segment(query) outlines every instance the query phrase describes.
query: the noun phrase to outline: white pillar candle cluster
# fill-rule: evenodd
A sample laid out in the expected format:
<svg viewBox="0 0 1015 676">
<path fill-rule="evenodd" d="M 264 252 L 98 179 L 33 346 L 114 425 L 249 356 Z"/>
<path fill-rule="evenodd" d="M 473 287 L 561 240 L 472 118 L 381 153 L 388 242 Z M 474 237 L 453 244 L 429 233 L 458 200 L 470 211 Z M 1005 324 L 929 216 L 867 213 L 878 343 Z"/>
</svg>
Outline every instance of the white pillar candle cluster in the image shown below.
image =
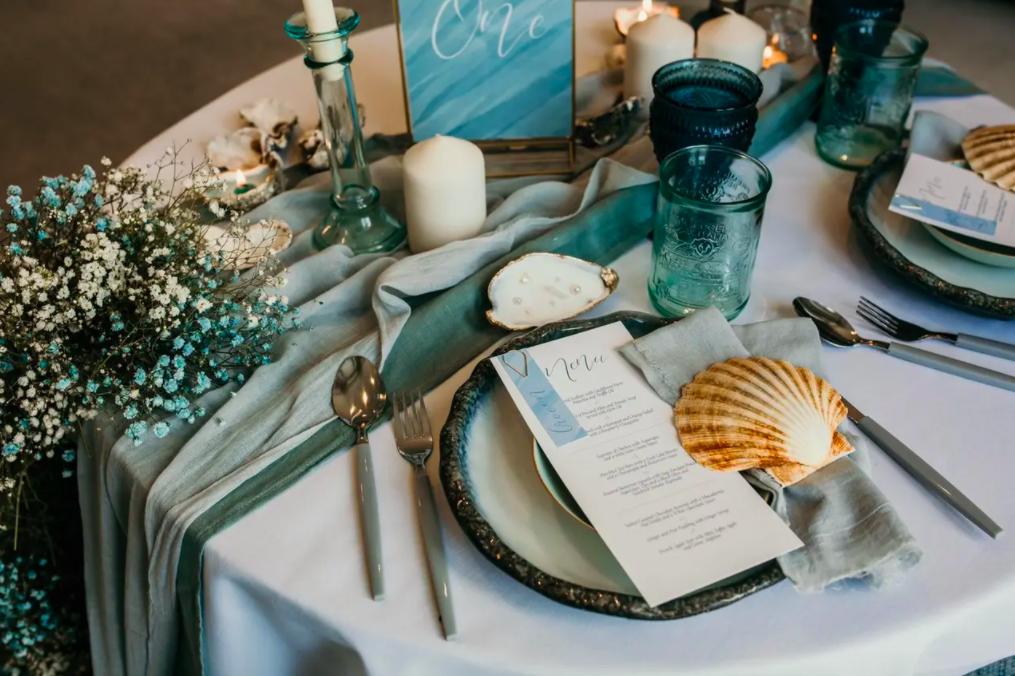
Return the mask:
<svg viewBox="0 0 1015 676">
<path fill-rule="evenodd" d="M 696 55 L 700 58 L 710 58 L 724 60 L 738 64 L 756 73 L 761 70 L 764 51 L 767 44 L 767 35 L 765 29 L 753 21 L 739 14 L 729 12 L 721 16 L 710 20 L 701 25 L 698 30 Z"/>
<path fill-rule="evenodd" d="M 648 103 L 653 98 L 652 77 L 659 68 L 674 61 L 694 57 L 718 59 L 736 63 L 756 73 L 761 71 L 764 53 L 768 40 L 765 28 L 740 14 L 728 12 L 722 16 L 709 20 L 699 27 L 695 46 L 695 32 L 688 24 L 668 14 L 659 14 L 634 24 L 629 29 L 626 45 L 626 60 L 624 66 L 624 96 L 640 96 Z"/>
<path fill-rule="evenodd" d="M 319 34 L 329 33 L 339 30 L 334 6 L 332 0 L 302 0 L 308 33 Z M 335 39 L 311 44 L 310 49 L 312 60 L 321 63 L 331 63 L 338 60 L 342 56 L 340 39 Z M 323 73 L 327 80 L 339 80 L 342 76 L 342 66 L 337 64 L 324 67 Z"/>
<path fill-rule="evenodd" d="M 653 94 L 651 82 L 653 74 L 662 66 L 673 61 L 690 58 L 694 55 L 694 30 L 686 23 L 668 14 L 658 14 L 630 27 L 626 43 L 627 49 L 624 76 L 624 96 L 640 96 L 647 102 L 651 101 Z"/>
<path fill-rule="evenodd" d="M 410 250 L 415 253 L 434 249 L 450 242 L 474 237 L 480 233 L 486 217 L 485 161 L 481 150 L 471 142 L 453 137 L 439 135 L 413 145 L 405 154 L 403 160 L 403 179 L 408 241 Z"/>
</svg>

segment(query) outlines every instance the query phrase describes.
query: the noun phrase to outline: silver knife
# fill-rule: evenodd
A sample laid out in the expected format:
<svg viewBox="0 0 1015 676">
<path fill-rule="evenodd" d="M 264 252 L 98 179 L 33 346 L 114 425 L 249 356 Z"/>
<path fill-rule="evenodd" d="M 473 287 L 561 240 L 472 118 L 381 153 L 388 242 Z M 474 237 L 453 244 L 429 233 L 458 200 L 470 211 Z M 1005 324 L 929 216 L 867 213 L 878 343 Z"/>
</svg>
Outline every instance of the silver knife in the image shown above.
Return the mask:
<svg viewBox="0 0 1015 676">
<path fill-rule="evenodd" d="M 848 417 L 895 462 L 927 489 L 935 493 L 965 517 L 994 539 L 1002 532 L 1002 528 L 960 491 L 905 444 L 889 432 L 873 419 L 865 415 L 843 397 L 848 413 Z"/>
</svg>

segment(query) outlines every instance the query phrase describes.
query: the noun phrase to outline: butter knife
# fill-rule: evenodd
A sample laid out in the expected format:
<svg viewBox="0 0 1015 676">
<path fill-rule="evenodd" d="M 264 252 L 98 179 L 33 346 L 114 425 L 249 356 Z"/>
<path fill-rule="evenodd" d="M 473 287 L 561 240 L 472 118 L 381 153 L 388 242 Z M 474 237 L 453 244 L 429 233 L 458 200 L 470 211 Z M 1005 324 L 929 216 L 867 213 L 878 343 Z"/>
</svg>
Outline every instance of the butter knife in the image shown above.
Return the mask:
<svg viewBox="0 0 1015 676">
<path fill-rule="evenodd" d="M 865 415 L 843 397 L 848 413 L 848 417 L 895 462 L 927 489 L 936 494 L 979 528 L 995 539 L 1003 531 L 1001 527 L 959 490 L 905 444 L 880 425 L 877 421 Z"/>
</svg>

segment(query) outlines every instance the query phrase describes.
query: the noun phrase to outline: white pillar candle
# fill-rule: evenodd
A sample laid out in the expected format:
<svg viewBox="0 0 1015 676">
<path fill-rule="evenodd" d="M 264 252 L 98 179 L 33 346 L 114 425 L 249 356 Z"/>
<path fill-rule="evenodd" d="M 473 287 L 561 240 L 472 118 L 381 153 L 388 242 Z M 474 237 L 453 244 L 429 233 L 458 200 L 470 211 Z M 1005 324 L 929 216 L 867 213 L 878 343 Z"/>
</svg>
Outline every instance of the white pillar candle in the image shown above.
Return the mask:
<svg viewBox="0 0 1015 676">
<path fill-rule="evenodd" d="M 338 30 L 338 24 L 332 0 L 302 0 L 308 33 L 319 34 L 330 33 Z M 311 56 L 314 61 L 321 63 L 331 63 L 338 60 L 341 56 L 341 41 L 336 39 L 316 43 L 312 43 L 310 47 Z M 329 80 L 336 80 L 342 77 L 342 66 L 335 64 L 324 68 L 324 75 Z"/>
<path fill-rule="evenodd" d="M 765 29 L 751 20 L 739 14 L 728 12 L 722 16 L 709 20 L 699 27 L 697 35 L 697 57 L 702 58 L 712 58 L 736 63 L 756 73 L 761 70 L 764 49 L 767 44 L 767 35 Z"/>
<path fill-rule="evenodd" d="M 470 238 L 479 234 L 486 217 L 485 159 L 479 147 L 469 141 L 447 136 L 438 135 L 414 145 L 405 154 L 403 160 L 403 181 L 409 248 L 415 253 L 436 248 L 450 242 Z"/>
<path fill-rule="evenodd" d="M 651 83 L 653 74 L 662 66 L 671 62 L 692 57 L 694 53 L 694 31 L 688 24 L 668 14 L 658 14 L 630 27 L 626 43 L 627 50 L 624 77 L 624 96 L 638 96 L 643 98 L 647 104 L 654 97 Z"/>
</svg>

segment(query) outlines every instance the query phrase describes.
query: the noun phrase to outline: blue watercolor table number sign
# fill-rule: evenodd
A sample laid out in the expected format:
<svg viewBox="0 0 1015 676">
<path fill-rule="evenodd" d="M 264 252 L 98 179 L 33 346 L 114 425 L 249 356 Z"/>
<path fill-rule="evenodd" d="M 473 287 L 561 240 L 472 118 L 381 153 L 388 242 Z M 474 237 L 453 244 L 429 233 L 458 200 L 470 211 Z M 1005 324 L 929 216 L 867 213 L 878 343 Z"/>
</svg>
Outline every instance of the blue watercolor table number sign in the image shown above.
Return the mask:
<svg viewBox="0 0 1015 676">
<path fill-rule="evenodd" d="M 572 0 L 395 0 L 399 34 L 408 127 L 415 142 L 440 134 L 473 140 L 489 155 L 519 149 L 565 151 L 569 165 L 573 160 L 574 100 L 574 4 Z M 506 171 L 497 173 L 541 173 L 529 171 Z"/>
</svg>

